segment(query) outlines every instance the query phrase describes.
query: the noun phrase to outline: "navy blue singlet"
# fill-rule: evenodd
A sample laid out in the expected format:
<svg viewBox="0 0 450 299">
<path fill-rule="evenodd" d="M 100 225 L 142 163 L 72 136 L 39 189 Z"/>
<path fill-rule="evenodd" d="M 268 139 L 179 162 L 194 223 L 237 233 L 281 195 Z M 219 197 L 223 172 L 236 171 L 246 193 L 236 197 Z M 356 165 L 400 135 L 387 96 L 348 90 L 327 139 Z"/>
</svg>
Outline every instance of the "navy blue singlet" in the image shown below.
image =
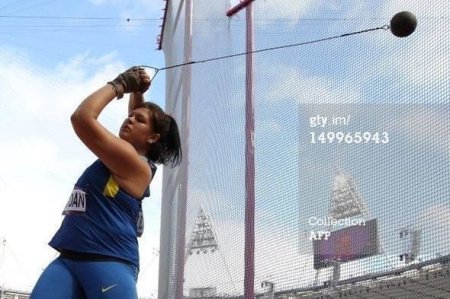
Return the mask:
<svg viewBox="0 0 450 299">
<path fill-rule="evenodd" d="M 143 219 L 141 199 L 131 196 L 121 189 L 107 168 L 100 160 L 96 160 L 93 164 L 88 167 L 77 181 L 67 204 L 63 212 L 64 218 L 60 228 L 49 243 L 50 246 L 61 252 L 65 251 L 116 258 L 131 264 L 139 268 L 139 258 L 137 237 L 143 233 Z M 156 167 L 153 163 L 149 162 L 154 176 Z M 149 188 L 147 188 L 143 197 L 149 197 Z"/>
</svg>

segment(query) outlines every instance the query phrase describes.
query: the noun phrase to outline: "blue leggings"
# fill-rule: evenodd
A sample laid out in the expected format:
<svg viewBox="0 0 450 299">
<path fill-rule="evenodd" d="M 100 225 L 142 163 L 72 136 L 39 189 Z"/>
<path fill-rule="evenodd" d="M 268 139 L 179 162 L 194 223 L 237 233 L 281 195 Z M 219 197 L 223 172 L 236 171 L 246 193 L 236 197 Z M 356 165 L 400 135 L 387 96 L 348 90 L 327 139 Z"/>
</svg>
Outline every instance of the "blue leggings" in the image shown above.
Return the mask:
<svg viewBox="0 0 450 299">
<path fill-rule="evenodd" d="M 41 275 L 32 291 L 30 299 L 94 299 L 98 298 L 111 299 L 121 298 L 126 299 L 137 299 L 136 281 L 138 272 L 136 267 L 119 262 L 111 261 L 78 261 L 70 260 L 59 257 L 48 266 Z"/>
</svg>

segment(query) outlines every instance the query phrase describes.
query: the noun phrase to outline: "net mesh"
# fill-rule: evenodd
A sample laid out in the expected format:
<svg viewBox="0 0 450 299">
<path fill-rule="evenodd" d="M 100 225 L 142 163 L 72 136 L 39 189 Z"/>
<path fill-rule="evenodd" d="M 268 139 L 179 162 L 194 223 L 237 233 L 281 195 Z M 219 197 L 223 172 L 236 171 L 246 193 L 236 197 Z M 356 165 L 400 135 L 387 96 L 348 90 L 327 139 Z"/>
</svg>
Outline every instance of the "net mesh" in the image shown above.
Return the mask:
<svg viewBox="0 0 450 299">
<path fill-rule="evenodd" d="M 255 193 L 254 293 L 261 298 L 341 298 L 449 298 L 448 273 L 450 201 L 449 93 L 450 59 L 449 1 L 294 1 L 257 0 L 252 2 L 255 50 L 278 48 L 253 54 Z M 229 19 L 224 13 L 238 2 L 195 0 L 192 11 L 192 28 L 185 12 L 188 1 L 169 0 L 162 45 L 168 66 L 194 61 L 198 63 L 166 70 L 167 110 L 177 118 L 182 132 L 185 151 L 184 167 L 164 172 L 159 298 L 176 298 L 178 288 L 188 298 L 244 297 L 245 261 L 245 209 L 246 203 L 245 136 L 246 66 L 246 49 L 246 20 L 245 9 Z M 416 31 L 407 38 L 394 37 L 386 28 L 353 35 L 345 34 L 383 26 L 399 11 L 412 11 L 419 21 Z"/>
</svg>

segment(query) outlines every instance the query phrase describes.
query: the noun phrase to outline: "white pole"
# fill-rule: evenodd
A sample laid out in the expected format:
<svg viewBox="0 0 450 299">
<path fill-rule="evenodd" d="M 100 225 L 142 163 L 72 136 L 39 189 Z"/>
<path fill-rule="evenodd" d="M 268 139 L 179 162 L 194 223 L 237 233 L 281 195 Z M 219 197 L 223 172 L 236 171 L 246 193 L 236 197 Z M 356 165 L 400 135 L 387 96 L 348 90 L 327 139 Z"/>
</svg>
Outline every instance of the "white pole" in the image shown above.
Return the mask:
<svg viewBox="0 0 450 299">
<path fill-rule="evenodd" d="M 186 236 L 186 216 L 188 195 L 189 159 L 190 110 L 191 102 L 191 64 L 183 65 L 182 74 L 182 133 L 181 135 L 184 140 L 182 140 L 183 162 L 181 166 L 181 184 L 178 198 L 177 213 L 176 253 L 175 270 L 176 268 L 176 299 L 183 299 L 184 281 L 185 252 Z M 185 5 L 185 23 L 184 46 L 184 63 L 192 61 L 192 47 L 193 13 L 193 0 L 186 0 Z"/>
</svg>

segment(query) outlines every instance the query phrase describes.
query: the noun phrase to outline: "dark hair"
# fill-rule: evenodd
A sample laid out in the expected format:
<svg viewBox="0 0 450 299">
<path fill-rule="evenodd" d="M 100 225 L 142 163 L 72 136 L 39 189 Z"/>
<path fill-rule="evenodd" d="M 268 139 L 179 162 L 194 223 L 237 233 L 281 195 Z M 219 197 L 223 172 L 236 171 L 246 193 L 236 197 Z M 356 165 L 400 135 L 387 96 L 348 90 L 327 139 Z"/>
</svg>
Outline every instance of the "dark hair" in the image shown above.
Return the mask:
<svg viewBox="0 0 450 299">
<path fill-rule="evenodd" d="M 152 125 L 154 132 L 160 135 L 159 140 L 152 144 L 150 149 L 146 155 L 149 160 L 159 164 L 169 165 L 173 167 L 179 165 L 182 159 L 182 154 L 180 138 L 178 126 L 174 118 L 166 113 L 156 104 L 150 102 L 146 102 L 140 107 L 144 107 L 148 109 L 151 117 Z"/>
</svg>

